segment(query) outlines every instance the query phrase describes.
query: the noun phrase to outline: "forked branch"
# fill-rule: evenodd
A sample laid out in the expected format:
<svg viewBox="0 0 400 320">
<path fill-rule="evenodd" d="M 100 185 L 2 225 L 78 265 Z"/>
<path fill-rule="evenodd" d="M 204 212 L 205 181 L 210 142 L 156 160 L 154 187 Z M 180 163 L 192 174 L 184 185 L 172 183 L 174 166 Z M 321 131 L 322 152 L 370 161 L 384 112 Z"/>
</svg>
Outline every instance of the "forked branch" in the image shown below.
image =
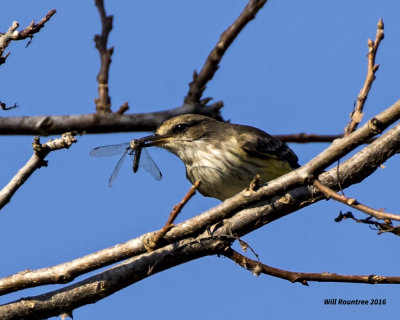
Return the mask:
<svg viewBox="0 0 400 320">
<path fill-rule="evenodd" d="M 3 34 L 0 34 L 0 65 L 4 63 L 10 54 L 10 52 L 3 56 L 5 50 L 11 41 L 24 40 L 22 39 L 30 38 L 30 41 L 26 44 L 29 45 L 34 35 L 40 31 L 44 26 L 47 21 L 49 21 L 52 16 L 57 12 L 54 8 L 53 10 L 49 11 L 44 18 L 40 20 L 37 24 L 32 20 L 31 24 L 24 29 L 20 31 L 16 30 L 19 26 L 18 22 L 14 21 L 8 31 Z"/>
<path fill-rule="evenodd" d="M 10 181 L 0 192 L 0 209 L 4 207 L 10 200 L 15 193 L 24 182 L 30 177 L 33 172 L 43 166 L 47 166 L 47 162 L 43 159 L 52 151 L 59 150 L 59 149 L 68 148 L 78 140 L 74 137 L 75 133 L 67 133 L 63 134 L 61 138 L 50 140 L 42 145 L 38 137 L 34 138 L 33 147 L 34 153 L 28 161 L 18 172 Z"/>
<path fill-rule="evenodd" d="M 364 85 L 359 94 L 357 98 L 356 106 L 355 107 L 351 114 L 351 119 L 350 123 L 346 126 L 345 131 L 345 135 L 347 135 L 355 130 L 360 122 L 363 116 L 363 110 L 365 102 L 367 98 L 373 82 L 375 79 L 375 74 L 379 67 L 379 65 L 375 63 L 376 56 L 379 46 L 380 42 L 384 39 L 384 26 L 383 21 L 384 20 L 380 19 L 377 25 L 377 31 L 375 41 L 368 39 L 368 62 L 367 73 Z"/>
</svg>

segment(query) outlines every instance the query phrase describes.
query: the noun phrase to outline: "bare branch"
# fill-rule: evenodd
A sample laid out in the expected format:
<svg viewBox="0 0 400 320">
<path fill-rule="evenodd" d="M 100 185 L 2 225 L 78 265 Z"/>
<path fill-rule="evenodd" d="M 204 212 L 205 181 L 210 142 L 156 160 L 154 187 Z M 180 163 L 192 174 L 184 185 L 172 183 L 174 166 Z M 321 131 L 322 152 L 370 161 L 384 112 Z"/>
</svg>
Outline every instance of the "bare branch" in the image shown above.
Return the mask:
<svg viewBox="0 0 400 320">
<path fill-rule="evenodd" d="M 378 232 L 378 234 L 387 233 L 392 233 L 398 236 L 400 236 L 400 227 L 399 225 L 395 226 L 392 225 L 391 220 L 386 220 L 384 221 L 388 221 L 383 223 L 372 219 L 374 217 L 370 216 L 364 219 L 359 219 L 355 218 L 353 214 L 350 212 L 343 213 L 341 211 L 339 215 L 336 219 L 335 217 L 335 222 L 340 222 L 346 219 L 351 219 L 356 222 L 359 223 L 371 225 L 375 227 Z"/>
<path fill-rule="evenodd" d="M 124 102 L 120 107 L 117 112 L 119 114 L 123 114 L 130 109 L 129 108 L 128 102 Z"/>
<path fill-rule="evenodd" d="M 14 21 L 11 26 L 6 33 L 0 35 L 0 65 L 4 63 L 9 55 L 11 54 L 7 52 L 6 56 L 3 56 L 4 51 L 11 41 L 12 39 L 13 41 L 14 34 L 18 34 L 19 33 L 15 30 L 18 28 L 19 24 L 15 21 Z"/>
<path fill-rule="evenodd" d="M 299 143 L 321 142 L 327 143 L 325 142 L 331 142 L 336 139 L 342 138 L 344 134 L 330 135 L 320 135 L 316 134 L 300 133 L 296 133 L 298 134 L 274 135 L 274 137 L 275 137 L 282 141 L 286 142 Z"/>
<path fill-rule="evenodd" d="M 384 25 L 382 19 L 380 19 L 377 25 L 377 32 L 376 36 L 375 41 L 368 39 L 368 46 L 369 50 L 368 55 L 368 64 L 367 73 L 364 85 L 359 94 L 357 98 L 357 103 L 351 115 L 351 122 L 346 126 L 345 131 L 345 135 L 349 134 L 355 130 L 360 122 L 363 116 L 363 109 L 365 102 L 367 98 L 373 82 L 375 79 L 375 73 L 378 69 L 380 65 L 375 65 L 375 60 L 378 48 L 381 41 L 384 37 Z"/>
<path fill-rule="evenodd" d="M 195 195 L 196 191 L 200 184 L 200 180 L 198 180 L 191 187 L 185 196 L 181 201 L 181 202 L 174 206 L 167 221 L 165 225 L 161 230 L 154 233 L 149 236 L 145 238 L 146 247 L 147 251 L 153 251 L 158 245 L 160 241 L 165 235 L 174 225 L 173 223 L 187 202 Z"/>
<path fill-rule="evenodd" d="M 324 272 L 320 273 L 314 273 L 296 272 L 284 270 L 272 267 L 246 257 L 231 248 L 229 248 L 221 254 L 232 260 L 244 269 L 251 271 L 254 275 L 258 276 L 262 274 L 270 275 L 276 277 L 287 280 L 293 283 L 297 282 L 308 286 L 308 281 L 325 282 L 342 282 L 374 284 L 400 284 L 400 277 L 388 276 L 378 276 L 373 274 L 369 275 L 340 275 L 340 274 Z"/>
<path fill-rule="evenodd" d="M 54 140 L 50 140 L 44 144 L 40 144 L 39 138 L 37 136 L 32 144 L 34 151 L 34 153 L 28 161 L 18 172 L 11 180 L 0 192 L 0 209 L 4 207 L 10 200 L 15 193 L 19 188 L 31 175 L 35 170 L 43 166 L 47 166 L 47 162 L 43 159 L 52 151 L 70 147 L 72 143 L 74 143 L 77 141 L 73 133 L 68 132 L 62 135 L 62 137 Z"/>
<path fill-rule="evenodd" d="M 7 111 L 18 107 L 16 103 L 15 102 L 12 106 L 8 107 L 7 107 L 6 103 L 5 103 L 1 101 L 0 102 L 0 108 L 5 111 Z"/>
<path fill-rule="evenodd" d="M 207 115 L 221 120 L 220 112 L 221 104 L 216 103 L 208 106 L 183 104 L 183 106 L 163 111 L 148 113 L 126 114 L 112 113 L 90 114 L 55 116 L 33 116 L 11 117 L 0 117 L 0 135 L 39 135 L 43 136 L 59 134 L 69 131 L 76 131 L 80 133 L 99 133 L 122 132 L 149 131 L 154 131 L 161 123 L 170 118 L 179 115 L 187 113 L 195 113 Z"/>
<path fill-rule="evenodd" d="M 193 104 L 199 103 L 208 82 L 212 79 L 218 68 L 218 66 L 225 52 L 238 35 L 247 24 L 249 22 L 254 19 L 259 10 L 263 7 L 267 0 L 250 0 L 240 15 L 232 25 L 227 30 L 222 33 L 218 42 L 207 58 L 203 67 L 199 74 L 194 70 L 193 79 L 189 86 L 189 91 L 184 100 L 186 104 Z"/>
<path fill-rule="evenodd" d="M 72 310 L 89 303 L 93 303 L 112 294 L 113 293 L 154 274 L 177 265 L 187 262 L 200 257 L 218 253 L 231 243 L 231 239 L 217 239 L 206 234 L 204 236 L 167 246 L 161 249 L 131 259 L 111 269 L 67 287 L 38 296 L 26 298 L 4 305 L 0 306 L 0 313 L 2 316 L 2 320 L 19 319 L 39 319 L 58 315 L 64 313 L 71 313 Z"/>
<path fill-rule="evenodd" d="M 275 135 L 273 136 L 284 142 L 289 143 L 298 143 L 302 144 L 307 143 L 324 143 L 333 142 L 334 140 L 342 138 L 345 134 L 327 135 L 312 134 L 304 133 L 298 133 L 294 134 L 283 134 Z M 367 144 L 372 142 L 375 141 L 375 138 L 371 138 L 371 139 L 365 142 Z"/>
<path fill-rule="evenodd" d="M 343 195 L 337 193 L 328 187 L 324 186 L 319 180 L 315 180 L 313 185 L 321 191 L 328 199 L 331 198 L 337 201 L 356 209 L 372 216 L 378 219 L 386 219 L 400 221 L 400 215 L 383 212 L 382 210 L 377 210 L 360 203 L 354 198 L 349 198 Z"/>
<path fill-rule="evenodd" d="M 45 17 L 36 24 L 32 21 L 30 25 L 23 30 L 18 32 L 17 29 L 19 26 L 18 22 L 14 21 L 9 29 L 6 33 L 0 35 L 0 65 L 5 62 L 10 53 L 7 53 L 4 57 L 3 55 L 4 51 L 11 41 L 21 40 L 25 39 L 29 37 L 30 41 L 26 44 L 29 45 L 34 35 L 40 31 L 44 26 L 47 21 L 53 16 L 56 12 L 55 8 L 47 13 Z"/>
<path fill-rule="evenodd" d="M 103 0 L 96 0 L 95 3 L 98 9 L 101 19 L 102 31 L 101 35 L 95 35 L 94 41 L 100 55 L 100 70 L 97 76 L 99 98 L 95 98 L 96 110 L 98 113 L 111 112 L 111 99 L 109 95 L 108 81 L 109 77 L 109 70 L 111 62 L 111 57 L 113 53 L 113 48 L 107 48 L 108 37 L 112 29 L 113 25 L 113 16 L 107 16 L 105 9 Z"/>
</svg>

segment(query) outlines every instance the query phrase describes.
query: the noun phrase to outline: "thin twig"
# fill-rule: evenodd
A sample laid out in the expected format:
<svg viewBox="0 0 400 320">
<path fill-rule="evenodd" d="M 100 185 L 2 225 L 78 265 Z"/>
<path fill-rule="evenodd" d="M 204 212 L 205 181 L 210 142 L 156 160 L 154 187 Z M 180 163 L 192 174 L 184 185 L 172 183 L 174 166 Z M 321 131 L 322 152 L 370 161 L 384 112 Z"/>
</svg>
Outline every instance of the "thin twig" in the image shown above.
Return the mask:
<svg viewBox="0 0 400 320">
<path fill-rule="evenodd" d="M 43 166 L 47 166 L 47 162 L 43 159 L 52 151 L 61 149 L 68 148 L 72 145 L 70 144 L 77 142 L 76 138 L 74 137 L 75 133 L 68 132 L 68 133 L 63 134 L 61 138 L 51 140 L 41 145 L 38 137 L 34 138 L 33 147 L 34 153 L 28 161 L 18 172 L 10 181 L 0 192 L 0 209 L 4 207 L 7 204 L 18 189 L 31 175 L 35 170 Z"/>
<path fill-rule="evenodd" d="M 254 275 L 259 276 L 260 274 L 264 274 L 287 280 L 294 283 L 297 282 L 308 286 L 308 281 L 325 282 L 346 282 L 355 283 L 378 284 L 400 284 L 400 277 L 388 276 L 378 276 L 373 274 L 369 275 L 341 275 L 334 273 L 323 272 L 321 273 L 317 273 L 295 272 L 272 267 L 246 257 L 231 248 L 229 248 L 221 254 L 232 260 L 245 269 L 251 271 Z"/>
<path fill-rule="evenodd" d="M 393 226 L 391 222 L 391 220 L 386 220 L 388 221 L 383 223 L 372 219 L 374 217 L 370 216 L 364 219 L 359 219 L 355 218 L 352 212 L 348 212 L 344 213 L 340 212 L 338 217 L 335 218 L 335 222 L 340 222 L 346 219 L 350 219 L 358 223 L 371 225 L 375 227 L 378 231 L 378 235 L 384 233 L 392 233 L 398 236 L 400 236 L 400 226 Z"/>
<path fill-rule="evenodd" d="M 6 62 L 5 61 L 10 54 L 11 53 L 7 53 L 4 57 L 3 55 L 4 51 L 11 41 L 22 40 L 27 38 L 31 38 L 27 44 L 27 47 L 31 42 L 34 34 L 38 33 L 44 26 L 47 21 L 53 16 L 56 12 L 55 8 L 47 13 L 45 17 L 36 24 L 32 20 L 31 24 L 21 31 L 16 31 L 19 26 L 18 22 L 14 21 L 11 26 L 6 33 L 0 35 L 0 65 Z"/>
<path fill-rule="evenodd" d="M 312 134 L 306 133 L 298 133 L 294 134 L 283 134 L 275 135 L 273 136 L 284 142 L 291 143 L 329 143 L 334 141 L 334 140 L 342 138 L 345 134 L 327 135 Z M 375 141 L 375 138 L 372 138 L 364 143 L 368 144 L 372 142 Z"/>
<path fill-rule="evenodd" d="M 375 79 L 375 73 L 380 66 L 375 64 L 375 60 L 378 48 L 381 41 L 384 37 L 384 25 L 382 19 L 379 19 L 377 26 L 377 31 L 375 41 L 368 39 L 368 46 L 369 50 L 368 55 L 368 62 L 367 73 L 364 85 L 359 94 L 357 98 L 357 102 L 355 107 L 351 114 L 351 122 L 346 126 L 345 131 L 345 135 L 347 135 L 355 130 L 360 122 L 363 116 L 363 109 L 365 102 L 367 98 L 373 82 Z"/>
<path fill-rule="evenodd" d="M 189 200 L 195 195 L 196 191 L 202 181 L 197 180 L 191 187 L 180 203 L 176 204 L 173 208 L 166 223 L 162 229 L 152 234 L 145 239 L 147 251 L 153 251 L 157 246 L 159 242 L 165 235 L 174 225 L 174 222 L 178 215 Z"/>
<path fill-rule="evenodd" d="M 127 111 L 129 110 L 129 106 L 128 102 L 124 102 L 120 107 L 117 112 L 117 113 L 122 115 L 123 114 Z"/>
<path fill-rule="evenodd" d="M 194 104 L 199 103 L 208 82 L 212 79 L 218 68 L 218 66 L 225 52 L 238 35 L 247 24 L 249 22 L 254 19 L 259 10 L 263 7 L 267 0 L 250 0 L 242 12 L 236 20 L 227 30 L 222 33 L 218 42 L 207 58 L 202 69 L 198 74 L 194 70 L 192 82 L 189 85 L 189 91 L 184 100 L 185 104 Z"/>
<path fill-rule="evenodd" d="M 324 143 L 331 142 L 336 139 L 342 138 L 344 134 L 328 135 L 311 134 L 300 132 L 302 133 L 290 134 L 285 134 L 275 135 L 273 136 L 284 142 L 301 143 L 319 142 Z"/>
<path fill-rule="evenodd" d="M 0 102 L 0 108 L 5 111 L 7 111 L 18 107 L 16 103 L 15 102 L 12 106 L 8 107 L 7 107 L 6 103 L 5 103 L 1 101 Z"/>
<path fill-rule="evenodd" d="M 98 49 L 100 57 L 100 70 L 97 76 L 98 86 L 98 91 L 99 97 L 95 99 L 96 111 L 100 113 L 103 112 L 111 112 L 111 99 L 109 95 L 109 89 L 108 85 L 110 64 L 111 64 L 111 57 L 113 53 L 113 47 L 107 48 L 108 37 L 113 27 L 113 16 L 107 16 L 105 9 L 103 0 L 96 0 L 95 3 L 98 9 L 100 16 L 101 20 L 102 30 L 101 35 L 95 35 L 94 41 L 97 49 Z"/>
<path fill-rule="evenodd" d="M 370 215 L 378 219 L 386 219 L 400 221 L 400 215 L 397 214 L 387 213 L 380 210 L 377 210 L 360 203 L 354 198 L 349 198 L 344 195 L 341 195 L 335 192 L 335 191 L 324 185 L 318 180 L 314 180 L 313 185 L 320 191 L 328 198 L 331 198 L 342 203 L 347 205 L 360 211 Z"/>
</svg>

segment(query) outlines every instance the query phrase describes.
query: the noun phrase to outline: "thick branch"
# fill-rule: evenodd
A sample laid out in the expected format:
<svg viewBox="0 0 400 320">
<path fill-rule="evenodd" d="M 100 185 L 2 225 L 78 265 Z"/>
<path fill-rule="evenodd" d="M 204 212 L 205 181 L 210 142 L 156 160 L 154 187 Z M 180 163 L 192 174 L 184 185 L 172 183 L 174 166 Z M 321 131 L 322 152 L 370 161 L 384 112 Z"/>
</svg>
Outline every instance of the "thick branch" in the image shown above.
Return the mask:
<svg viewBox="0 0 400 320">
<path fill-rule="evenodd" d="M 207 115 L 217 119 L 221 119 L 219 111 L 222 106 L 218 103 L 207 106 L 201 104 L 193 105 L 184 105 L 173 109 L 162 111 L 149 113 L 127 114 L 110 113 L 92 114 L 53 116 L 34 116 L 12 117 L 0 117 L 0 135 L 39 135 L 43 136 L 59 134 L 69 131 L 76 131 L 80 133 L 99 133 L 122 132 L 147 131 L 153 131 L 164 121 L 172 117 L 187 113 L 197 113 Z"/>
<path fill-rule="evenodd" d="M 33 143 L 34 153 L 28 161 L 18 172 L 11 180 L 0 192 L 0 209 L 4 207 L 10 200 L 15 193 L 19 188 L 31 175 L 35 170 L 47 165 L 47 162 L 44 161 L 45 157 L 52 151 L 70 147 L 72 143 L 74 143 L 78 140 L 69 132 L 62 135 L 62 137 L 54 140 L 50 140 L 44 144 L 40 144 L 39 138 L 35 138 Z"/>
<path fill-rule="evenodd" d="M 47 293 L 39 296 L 27 298 L 4 305 L 0 306 L 0 312 L 2 320 L 21 319 L 40 319 L 59 315 L 63 313 L 71 313 L 72 310 L 89 303 L 93 303 L 112 294 L 117 291 L 154 274 L 174 266 L 208 255 L 219 253 L 231 243 L 231 239 L 226 240 L 213 238 L 206 234 L 206 235 L 195 240 L 191 239 L 183 242 L 170 245 L 156 251 L 133 258 L 111 269 L 62 289 Z"/>
<path fill-rule="evenodd" d="M 218 66 L 225 52 L 238 35 L 247 24 L 249 22 L 254 19 L 259 10 L 263 7 L 267 0 L 250 0 L 240 15 L 232 25 L 227 30 L 222 33 L 218 42 L 208 56 L 204 65 L 199 74 L 195 71 L 194 72 L 192 81 L 189 85 L 189 91 L 184 100 L 184 102 L 189 104 L 194 103 L 199 103 L 208 82 L 212 79 L 218 68 Z"/>
</svg>

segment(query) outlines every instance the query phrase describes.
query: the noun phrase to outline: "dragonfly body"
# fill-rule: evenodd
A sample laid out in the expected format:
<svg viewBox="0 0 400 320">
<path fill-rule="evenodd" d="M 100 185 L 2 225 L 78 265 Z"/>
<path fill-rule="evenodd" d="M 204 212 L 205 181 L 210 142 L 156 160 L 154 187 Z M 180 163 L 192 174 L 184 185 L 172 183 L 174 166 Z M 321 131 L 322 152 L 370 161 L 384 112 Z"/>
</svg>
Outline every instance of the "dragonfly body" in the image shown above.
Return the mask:
<svg viewBox="0 0 400 320">
<path fill-rule="evenodd" d="M 118 144 L 102 146 L 94 148 L 89 154 L 94 157 L 107 157 L 117 155 L 122 153 L 121 157 L 117 163 L 109 179 L 109 186 L 111 187 L 118 175 L 118 173 L 127 155 L 131 156 L 133 159 L 133 164 L 132 169 L 135 174 L 139 166 L 140 160 L 142 158 L 141 166 L 148 172 L 157 180 L 161 180 L 162 175 L 158 167 L 153 160 L 149 154 L 147 150 L 142 148 L 140 143 L 138 143 L 138 140 L 133 140 L 130 142 Z M 143 149 L 143 157 L 141 157 L 142 151 Z"/>
</svg>

